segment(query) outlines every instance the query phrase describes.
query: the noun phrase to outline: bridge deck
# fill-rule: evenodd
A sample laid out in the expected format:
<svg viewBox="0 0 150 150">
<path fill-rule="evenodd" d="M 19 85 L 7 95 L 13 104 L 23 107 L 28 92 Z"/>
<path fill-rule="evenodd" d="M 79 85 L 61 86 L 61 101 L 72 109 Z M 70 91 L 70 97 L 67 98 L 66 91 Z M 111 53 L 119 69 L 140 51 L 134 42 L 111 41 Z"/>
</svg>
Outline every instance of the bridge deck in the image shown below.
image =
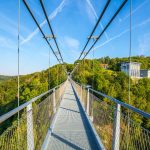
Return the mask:
<svg viewBox="0 0 150 150">
<path fill-rule="evenodd" d="M 53 131 L 50 137 L 47 149 L 50 150 L 56 150 L 79 149 L 91 149 L 96 150 L 98 149 L 96 141 L 94 140 L 94 136 L 88 124 L 84 114 L 83 115 L 83 110 L 79 103 L 79 102 L 76 96 L 70 83 L 68 83 L 62 100 L 60 105 L 54 126 Z"/>
</svg>

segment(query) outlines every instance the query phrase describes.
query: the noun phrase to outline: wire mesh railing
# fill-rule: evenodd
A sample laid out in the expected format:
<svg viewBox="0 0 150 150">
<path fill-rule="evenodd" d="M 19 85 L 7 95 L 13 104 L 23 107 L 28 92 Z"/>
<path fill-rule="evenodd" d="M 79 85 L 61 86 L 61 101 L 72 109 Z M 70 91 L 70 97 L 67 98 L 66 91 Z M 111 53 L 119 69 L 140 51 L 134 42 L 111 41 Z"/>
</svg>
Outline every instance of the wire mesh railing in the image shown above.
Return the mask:
<svg viewBox="0 0 150 150">
<path fill-rule="evenodd" d="M 109 149 L 117 150 L 115 149 L 128 150 L 149 150 L 150 148 L 150 131 L 147 129 L 143 128 L 140 124 L 136 122 L 132 119 L 131 114 L 135 113 L 141 117 L 145 118 L 150 119 L 150 114 L 148 114 L 130 105 L 126 104 L 104 94 L 89 88 L 89 86 L 81 85 L 73 81 L 72 82 L 72 83 L 75 89 L 86 112 L 94 126 L 100 138 L 106 149 L 111 150 Z M 108 99 L 113 104 L 109 104 L 101 99 L 104 97 Z M 130 115 L 126 112 L 130 111 Z"/>
<path fill-rule="evenodd" d="M 41 149 L 43 143 L 46 136 L 47 132 L 50 127 L 53 118 L 57 109 L 56 103 L 60 102 L 62 96 L 66 85 L 66 81 L 60 85 L 32 99 L 28 102 L 11 111 L 4 115 L 0 116 L 0 128 L 3 128 L 7 123 L 12 124 L 6 130 L 5 128 L 3 132 L 0 136 L 0 149 L 5 150 L 15 150 L 22 149 L 20 150 L 34 149 L 38 150 Z M 17 112 L 21 113 L 20 114 L 20 118 L 21 119 L 17 120 Z"/>
<path fill-rule="evenodd" d="M 7 130 L 3 132 L 0 136 L 0 149 L 5 150 L 13 150 L 20 149 L 20 146 L 22 150 L 26 149 L 27 145 L 27 134 L 24 133 L 27 133 L 27 115 L 25 114 L 25 110 L 23 110 L 22 113 L 21 118 L 19 122 L 19 127 L 18 124 L 17 120 L 13 121 L 12 125 L 6 129 Z M 9 121 L 7 121 L 6 124 L 10 121 L 15 120 L 11 118 L 13 117 L 9 118 Z M 12 116 L 16 118 L 18 117 L 16 116 Z M 3 123 L 4 125 L 5 123 L 5 122 Z"/>
</svg>

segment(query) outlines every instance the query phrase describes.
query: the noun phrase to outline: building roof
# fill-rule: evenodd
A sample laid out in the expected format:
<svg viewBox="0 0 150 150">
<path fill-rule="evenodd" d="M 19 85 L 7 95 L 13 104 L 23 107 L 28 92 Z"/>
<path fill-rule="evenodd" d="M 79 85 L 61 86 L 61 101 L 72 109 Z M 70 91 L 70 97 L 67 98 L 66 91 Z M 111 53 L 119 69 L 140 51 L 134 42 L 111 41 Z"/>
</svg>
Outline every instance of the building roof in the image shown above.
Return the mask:
<svg viewBox="0 0 150 150">
<path fill-rule="evenodd" d="M 108 64 L 99 64 L 102 66 L 108 66 Z"/>
<path fill-rule="evenodd" d="M 137 62 L 121 62 L 121 64 L 131 64 L 129 63 L 134 64 L 140 64 L 141 66 L 141 63 Z"/>
<path fill-rule="evenodd" d="M 150 71 L 150 70 L 146 69 L 140 69 L 140 71 Z"/>
<path fill-rule="evenodd" d="M 100 64 L 101 67 L 105 69 L 109 68 L 108 67 L 108 64 Z"/>
</svg>

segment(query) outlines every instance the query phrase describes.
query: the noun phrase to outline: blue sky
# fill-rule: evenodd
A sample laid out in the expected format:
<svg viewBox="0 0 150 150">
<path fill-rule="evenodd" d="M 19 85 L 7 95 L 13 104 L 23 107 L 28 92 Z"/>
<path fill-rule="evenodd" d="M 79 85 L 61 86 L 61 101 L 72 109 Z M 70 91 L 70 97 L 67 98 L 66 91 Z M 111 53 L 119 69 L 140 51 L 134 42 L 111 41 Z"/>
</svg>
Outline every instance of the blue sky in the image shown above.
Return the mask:
<svg viewBox="0 0 150 150">
<path fill-rule="evenodd" d="M 65 62 L 72 63 L 78 58 L 81 51 L 83 47 L 103 8 L 107 0 L 43 0 L 48 14 L 61 51 Z M 37 28 L 35 24 L 21 0 L 21 9 L 20 48 L 20 73 L 25 74 L 42 70 L 48 68 L 48 57 L 49 47 L 43 39 L 41 34 Z M 0 7 L 0 69 L 0 74 L 11 75 L 17 75 L 17 44 L 18 0 L 1 0 Z M 130 0 L 128 2 L 107 30 L 98 43 L 94 46 L 94 57 L 98 58 L 106 56 L 115 57 L 125 57 L 129 55 L 129 24 L 130 18 L 129 14 L 130 10 Z M 150 28 L 149 30 L 150 22 L 150 0 L 133 0 L 132 17 L 132 55 L 143 55 L 150 56 Z M 40 6 L 39 0 L 27 0 L 34 14 L 46 35 L 51 34 L 46 23 L 42 10 Z M 123 0 L 112 0 L 112 1 L 105 14 L 101 22 L 94 35 L 98 35 L 102 30 Z M 58 62 L 51 52 L 51 66 Z M 88 58 L 93 58 L 93 53 L 91 52 L 88 56 Z M 53 42 L 51 41 L 52 46 L 56 49 Z"/>
</svg>

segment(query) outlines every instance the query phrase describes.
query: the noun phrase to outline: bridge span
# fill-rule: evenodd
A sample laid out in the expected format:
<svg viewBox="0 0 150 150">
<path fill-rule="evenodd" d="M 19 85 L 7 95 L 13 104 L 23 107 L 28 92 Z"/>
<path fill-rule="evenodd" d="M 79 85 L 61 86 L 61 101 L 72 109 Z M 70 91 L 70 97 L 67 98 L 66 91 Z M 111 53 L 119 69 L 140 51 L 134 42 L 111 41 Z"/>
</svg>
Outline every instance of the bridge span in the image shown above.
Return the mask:
<svg viewBox="0 0 150 150">
<path fill-rule="evenodd" d="M 88 119 L 84 112 L 83 108 L 77 97 L 77 95 L 70 82 L 67 82 L 66 88 L 64 92 L 60 106 L 54 120 L 54 122 L 52 126 L 52 131 L 48 132 L 48 136 L 49 138 L 44 141 L 49 143 L 45 143 L 47 147 L 43 149 L 52 150 L 65 149 L 63 150 L 72 149 L 80 149 L 78 150 L 85 149 L 92 149 L 94 150 L 99 149 L 99 146 L 96 138 L 89 124 Z"/>
<path fill-rule="evenodd" d="M 96 91 L 89 86 L 81 85 L 77 83 L 71 79 L 68 80 L 56 87 L 36 97 L 25 103 L 5 114 L 0 117 L 0 125 L 4 128 L 5 124 L 12 122 L 11 126 L 6 128 L 0 136 L 0 149 L 5 150 L 41 150 L 62 150 L 77 149 L 82 150 L 86 149 L 91 150 L 111 149 L 115 150 L 124 149 L 131 149 L 150 150 L 150 131 L 144 128 L 139 124 L 135 122 L 125 113 L 125 109 L 142 117 L 148 120 L 150 119 L 150 114 L 149 114 L 130 105 L 120 101 L 103 93 Z M 110 101 L 112 104 L 106 102 L 101 100 L 102 96 L 103 97 Z M 17 120 L 17 115 L 18 111 L 20 114 L 20 118 L 21 119 Z"/>
</svg>

